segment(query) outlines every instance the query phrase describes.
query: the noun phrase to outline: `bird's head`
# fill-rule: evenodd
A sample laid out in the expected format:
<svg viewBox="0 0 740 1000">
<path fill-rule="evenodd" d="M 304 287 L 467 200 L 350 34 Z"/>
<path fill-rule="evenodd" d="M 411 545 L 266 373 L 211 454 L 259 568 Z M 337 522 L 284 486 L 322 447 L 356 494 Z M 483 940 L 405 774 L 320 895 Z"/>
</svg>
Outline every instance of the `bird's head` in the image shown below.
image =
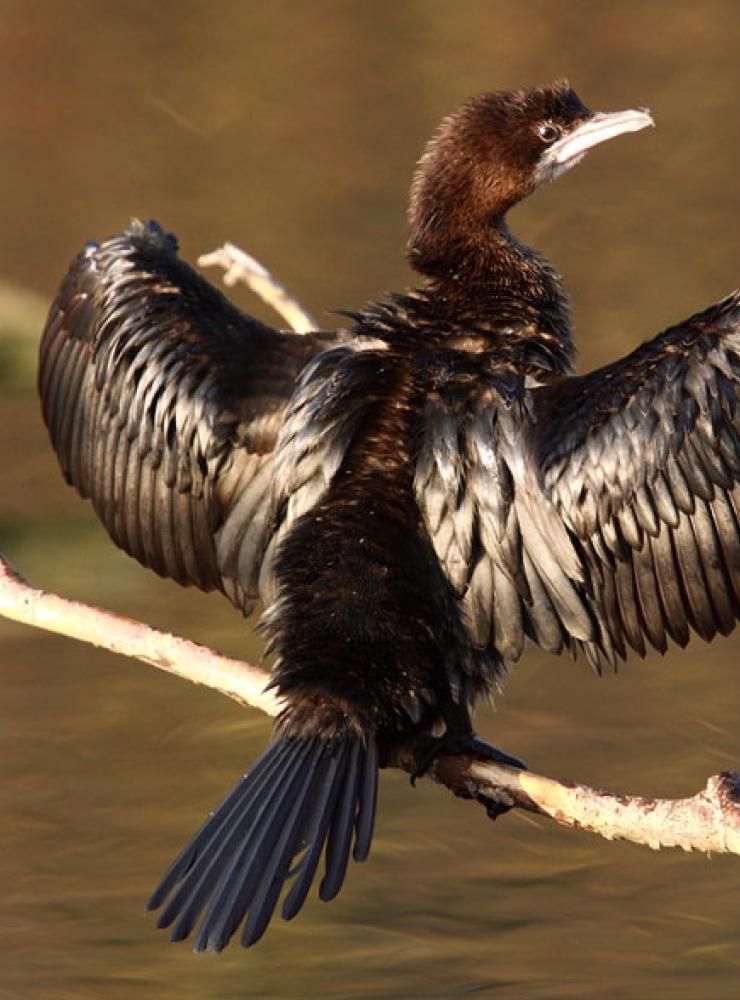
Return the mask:
<svg viewBox="0 0 740 1000">
<path fill-rule="evenodd" d="M 592 113 L 564 80 L 548 85 L 521 91 L 488 93 L 471 99 L 442 122 L 423 154 L 413 181 L 409 211 L 410 233 L 408 251 L 411 264 L 424 273 L 435 274 L 451 249 L 457 257 L 466 245 L 470 249 L 486 239 L 492 228 L 500 225 L 507 211 L 542 183 L 552 180 L 580 161 L 588 150 L 606 140 L 653 124 L 650 114 L 643 109 L 608 113 Z"/>
</svg>

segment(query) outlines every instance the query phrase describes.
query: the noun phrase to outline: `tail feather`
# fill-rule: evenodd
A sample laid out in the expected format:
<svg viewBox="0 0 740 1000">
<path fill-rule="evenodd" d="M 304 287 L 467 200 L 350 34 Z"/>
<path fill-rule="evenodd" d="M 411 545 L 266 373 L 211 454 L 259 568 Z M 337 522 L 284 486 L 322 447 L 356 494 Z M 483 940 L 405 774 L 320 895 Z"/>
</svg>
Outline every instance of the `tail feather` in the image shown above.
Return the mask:
<svg viewBox="0 0 740 1000">
<path fill-rule="evenodd" d="M 174 890 L 158 921 L 158 928 L 169 927 L 180 916 L 179 920 L 171 936 L 173 940 L 180 940 L 189 934 L 188 916 L 200 896 L 204 904 L 220 873 L 219 856 L 233 844 L 235 836 L 248 831 L 248 826 L 253 820 L 253 813 L 245 808 L 252 801 L 258 800 L 264 792 L 276 794 L 284 790 L 284 784 L 273 780 L 278 771 L 279 760 L 268 763 L 255 780 L 251 771 L 239 782 L 236 788 L 208 819 L 191 843 L 180 856 L 182 864 L 175 863 L 163 880 Z M 164 898 L 158 886 L 154 896 Z M 180 869 L 175 879 L 172 873 L 174 868 Z"/>
<path fill-rule="evenodd" d="M 356 837 L 353 852 L 353 857 L 356 862 L 364 862 L 369 855 L 373 832 L 377 801 L 377 786 L 378 764 L 377 749 L 374 742 L 369 746 L 363 762 L 363 772 L 360 784 L 359 806 L 355 824 Z"/>
<path fill-rule="evenodd" d="M 300 910 L 311 886 L 326 838 L 329 825 L 343 775 L 330 772 L 326 777 L 321 797 L 317 802 L 312 821 L 305 832 L 305 844 L 307 849 L 291 873 L 295 878 L 290 890 L 284 901 L 282 912 L 283 919 L 292 920 Z M 334 760 L 335 769 L 340 763 Z"/>
<path fill-rule="evenodd" d="M 255 896 L 271 854 L 275 850 L 274 837 L 280 823 L 285 823 L 285 813 L 290 811 L 295 795 L 301 797 L 306 787 L 304 772 L 298 769 L 274 791 L 273 808 L 268 801 L 248 829 L 237 833 L 238 847 L 232 854 L 231 859 L 220 875 L 217 889 L 214 893 L 194 945 L 196 952 L 210 947 L 215 951 L 222 950 L 236 930 Z M 269 822 L 260 822 L 266 809 L 270 809 Z"/>
<path fill-rule="evenodd" d="M 359 776 L 358 759 L 359 743 L 352 748 L 352 758 L 348 765 L 348 773 L 344 782 L 339 802 L 328 834 L 326 856 L 326 872 L 319 889 L 320 898 L 324 901 L 329 901 L 335 897 L 343 883 L 349 858 L 353 828 L 358 797 L 358 780 Z"/>
<path fill-rule="evenodd" d="M 168 926 L 175 915 L 179 917 L 171 935 L 171 940 L 182 940 L 189 935 L 210 898 L 215 894 L 220 901 L 229 898 L 232 882 L 236 877 L 238 886 L 237 863 L 243 859 L 247 885 L 253 885 L 263 863 L 270 850 L 269 837 L 270 830 L 265 821 L 266 815 L 272 828 L 279 828 L 291 807 L 292 796 L 301 792 L 303 779 L 302 766 L 309 758 L 310 744 L 297 747 L 297 752 L 285 754 L 283 763 L 288 772 L 287 778 L 282 778 L 282 768 L 271 778 L 265 776 L 259 784 L 252 787 L 248 799 L 240 809 L 234 809 L 214 835 L 209 845 L 198 858 L 160 920 L 161 926 Z"/>
<path fill-rule="evenodd" d="M 245 798 L 249 794 L 251 787 L 264 772 L 269 764 L 274 768 L 277 762 L 274 755 L 268 756 L 267 750 L 261 756 L 214 811 L 209 816 L 189 843 L 174 860 L 148 900 L 147 909 L 151 911 L 159 908 L 171 890 L 192 867 L 195 859 L 202 851 L 206 844 L 213 839 L 214 835 L 224 824 L 233 810 L 238 809 Z"/>
<path fill-rule="evenodd" d="M 318 762 L 314 758 L 311 762 L 311 772 L 309 780 L 301 783 L 287 821 L 281 824 L 282 828 L 276 845 L 267 845 L 270 852 L 266 867 L 260 871 L 259 882 L 251 903 L 241 939 L 243 946 L 247 947 L 261 938 L 268 925 L 274 911 L 280 891 L 288 877 L 293 857 L 301 846 L 300 834 L 306 809 L 311 809 L 311 794 L 314 790 L 312 781 Z M 267 833 L 271 835 L 275 827 L 271 825 Z M 324 765 L 331 766 L 331 761 Z"/>
<path fill-rule="evenodd" d="M 283 735 L 272 744 L 212 814 L 166 872 L 149 901 L 149 910 L 166 904 L 157 925 L 163 928 L 175 924 L 170 938 L 176 941 L 188 936 L 202 916 L 194 950 L 222 950 L 246 917 L 241 943 L 248 947 L 260 938 L 270 922 L 283 886 L 293 878 L 282 908 L 283 917 L 290 920 L 299 912 L 306 898 L 324 848 L 326 872 L 318 893 L 325 901 L 334 897 L 344 882 L 350 851 L 358 862 L 368 857 L 373 830 L 377 791 L 378 760 L 373 737 L 364 741 L 354 736 L 332 741 Z"/>
</svg>

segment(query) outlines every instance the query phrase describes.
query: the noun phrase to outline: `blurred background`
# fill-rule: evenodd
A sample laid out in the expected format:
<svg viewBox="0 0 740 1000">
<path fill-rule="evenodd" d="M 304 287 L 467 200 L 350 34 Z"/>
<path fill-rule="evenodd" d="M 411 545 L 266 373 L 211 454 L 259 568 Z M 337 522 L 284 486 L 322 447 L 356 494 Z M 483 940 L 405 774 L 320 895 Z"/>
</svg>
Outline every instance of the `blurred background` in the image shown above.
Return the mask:
<svg viewBox="0 0 740 1000">
<path fill-rule="evenodd" d="M 261 645 L 226 602 L 161 581 L 115 550 L 89 508 L 62 482 L 39 417 L 34 386 L 35 352 L 46 309 L 69 260 L 86 240 L 119 231 L 133 215 L 156 218 L 177 233 L 186 259 L 233 239 L 273 269 L 329 325 L 328 309 L 354 306 L 412 280 L 403 262 L 405 199 L 413 166 L 437 121 L 472 93 L 568 77 L 588 105 L 603 110 L 649 105 L 659 127 L 601 147 L 572 173 L 516 210 L 510 222 L 519 235 L 553 259 L 571 291 L 582 366 L 593 368 L 739 285 L 740 245 L 740 8 L 734 1 L 615 4 L 422 0 L 304 2 L 0 0 L 0 390 L 0 545 L 35 585 L 122 612 L 255 661 Z M 328 997 L 687 998 L 736 996 L 740 963 L 740 862 L 613 844 L 516 814 L 496 823 L 426 781 L 413 791 L 402 774 L 384 774 L 373 858 L 350 872 L 343 894 L 329 907 L 312 899 L 292 926 L 278 921 L 253 952 L 234 946 L 217 958 L 170 945 L 144 913 L 144 901 L 167 862 L 268 739 L 270 720 L 145 666 L 0 620 L 0 997 Z M 616 677 L 594 678 L 585 665 L 529 653 L 493 712 L 480 713 L 479 730 L 540 770 L 627 792 L 668 796 L 692 795 L 712 772 L 740 766 L 738 637 L 626 664 Z M 246 292 L 236 292 L 240 306 L 271 318 Z"/>
</svg>

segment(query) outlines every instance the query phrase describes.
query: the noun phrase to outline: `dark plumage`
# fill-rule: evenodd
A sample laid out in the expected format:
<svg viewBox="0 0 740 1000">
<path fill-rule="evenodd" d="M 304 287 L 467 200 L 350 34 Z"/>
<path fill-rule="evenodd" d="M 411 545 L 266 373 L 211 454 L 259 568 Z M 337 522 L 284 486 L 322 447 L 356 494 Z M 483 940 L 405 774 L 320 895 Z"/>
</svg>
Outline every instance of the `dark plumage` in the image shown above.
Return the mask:
<svg viewBox="0 0 740 1000">
<path fill-rule="evenodd" d="M 421 287 L 350 314 L 354 326 L 341 333 L 285 334 L 245 316 L 177 257 L 175 240 L 155 224 L 134 223 L 123 235 L 86 248 L 72 265 L 52 307 L 42 343 L 39 383 L 44 415 L 65 475 L 92 502 L 115 542 L 146 565 L 184 584 L 221 590 L 245 613 L 258 597 L 266 604 L 262 622 L 277 657 L 273 682 L 287 703 L 274 741 L 174 863 L 150 901 L 179 940 L 199 924 L 195 947 L 221 950 L 244 919 L 244 945 L 262 936 L 286 881 L 284 917 L 298 913 L 324 851 L 321 898 L 332 898 L 342 885 L 350 853 L 362 861 L 370 850 L 379 762 L 393 741 L 414 739 L 429 752 L 431 734 L 444 733 L 436 748 L 462 749 L 473 741 L 470 710 L 521 654 L 527 638 L 554 652 L 582 650 L 598 669 L 635 650 L 731 630 L 740 610 L 740 424 L 737 407 L 740 360 L 740 297 L 737 293 L 597 372 L 575 378 L 567 304 L 557 274 L 545 259 L 513 238 L 505 223 L 509 207 L 575 163 L 596 143 L 652 123 L 646 112 L 592 114 L 565 83 L 532 90 L 476 97 L 443 123 L 421 160 L 411 196 L 408 258 L 425 279 Z"/>
</svg>

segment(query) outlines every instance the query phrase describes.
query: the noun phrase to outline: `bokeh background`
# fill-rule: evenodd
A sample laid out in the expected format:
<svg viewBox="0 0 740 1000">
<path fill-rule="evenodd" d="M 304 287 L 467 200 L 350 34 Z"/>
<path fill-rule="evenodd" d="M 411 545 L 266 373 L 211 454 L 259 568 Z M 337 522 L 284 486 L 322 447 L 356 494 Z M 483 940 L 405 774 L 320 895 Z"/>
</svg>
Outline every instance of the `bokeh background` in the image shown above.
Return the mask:
<svg viewBox="0 0 740 1000">
<path fill-rule="evenodd" d="M 178 234 L 189 260 L 227 239 L 237 241 L 275 270 L 328 325 L 336 321 L 323 310 L 355 305 L 412 279 L 403 262 L 405 198 L 413 165 L 436 121 L 471 93 L 567 77 L 594 109 L 650 105 L 659 127 L 596 150 L 577 170 L 515 211 L 511 226 L 555 261 L 571 291 L 583 366 L 592 368 L 740 284 L 740 8 L 735 2 L 514 3 L 431 0 L 340 2 L 1 0 L 0 14 L 0 545 L 37 585 L 117 610 L 254 660 L 261 645 L 225 602 L 160 581 L 114 549 L 86 505 L 63 484 L 41 425 L 34 390 L 35 349 L 47 305 L 69 260 L 85 240 L 119 231 L 132 215 L 155 217 Z M 344 892 L 330 907 L 313 900 L 291 926 L 278 921 L 257 949 L 198 957 L 154 930 L 142 904 L 165 864 L 268 739 L 269 720 L 142 665 L 0 620 L 0 996 L 4 998 L 275 997 L 725 998 L 737 996 L 740 965 L 740 863 L 609 843 L 515 814 L 496 823 L 424 781 L 413 791 L 400 773 L 384 775 L 372 863 L 351 871 Z M 480 731 L 544 771 L 638 794 L 692 795 L 714 771 L 740 766 L 740 638 L 627 664 L 616 677 L 594 678 L 586 666 L 529 653 L 493 712 L 480 713 Z M 240 305 L 270 318 L 246 293 L 236 292 Z"/>
</svg>

